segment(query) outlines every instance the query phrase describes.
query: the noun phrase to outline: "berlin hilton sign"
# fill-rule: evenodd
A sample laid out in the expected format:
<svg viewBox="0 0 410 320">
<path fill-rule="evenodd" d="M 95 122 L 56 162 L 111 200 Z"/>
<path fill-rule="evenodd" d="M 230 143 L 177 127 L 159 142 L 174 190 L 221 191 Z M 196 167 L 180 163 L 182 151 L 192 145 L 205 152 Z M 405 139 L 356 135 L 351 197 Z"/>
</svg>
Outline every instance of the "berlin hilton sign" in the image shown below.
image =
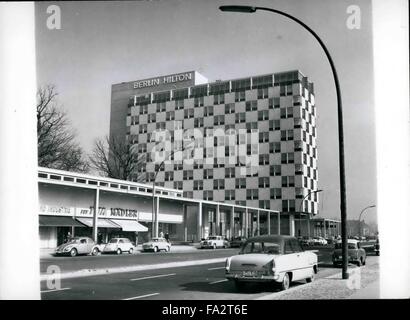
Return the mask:
<svg viewBox="0 0 410 320">
<path fill-rule="evenodd" d="M 172 75 L 168 76 L 160 77 L 134 82 L 134 89 L 138 89 L 148 87 L 157 86 L 163 84 L 167 84 L 186 81 L 188 80 L 192 80 L 192 73 L 183 73 L 181 74 Z"/>
</svg>

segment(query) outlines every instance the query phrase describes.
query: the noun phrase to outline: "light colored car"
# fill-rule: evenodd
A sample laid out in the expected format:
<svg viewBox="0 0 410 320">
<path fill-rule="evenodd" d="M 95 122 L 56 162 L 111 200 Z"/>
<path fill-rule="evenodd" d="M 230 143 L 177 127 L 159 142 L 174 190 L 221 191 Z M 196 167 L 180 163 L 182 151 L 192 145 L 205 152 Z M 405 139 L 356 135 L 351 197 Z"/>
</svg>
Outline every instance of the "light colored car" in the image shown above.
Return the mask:
<svg viewBox="0 0 410 320">
<path fill-rule="evenodd" d="M 231 257 L 226 260 L 225 270 L 227 279 L 233 281 L 238 289 L 241 289 L 246 282 L 268 282 L 280 286 L 282 290 L 288 289 L 292 281 L 306 280 L 308 282 L 313 281 L 315 275 L 318 271 L 318 258 L 316 254 L 310 251 L 304 251 L 296 237 L 275 235 L 266 235 L 249 238 L 243 246 L 239 254 Z"/>
<path fill-rule="evenodd" d="M 200 246 L 201 250 L 203 248 L 214 248 L 212 249 L 221 248 L 225 248 L 229 247 L 229 242 L 222 236 L 209 236 L 208 238 L 202 241 L 201 240 Z"/>
<path fill-rule="evenodd" d="M 314 237 L 312 241 L 313 243 L 313 245 L 325 245 L 327 244 L 327 240 L 322 237 Z"/>
<path fill-rule="evenodd" d="M 73 257 L 82 254 L 91 254 L 96 255 L 101 251 L 101 247 L 94 242 L 94 240 L 88 237 L 74 237 L 69 241 L 57 247 L 55 251 L 55 255 L 69 255 Z"/>
<path fill-rule="evenodd" d="M 127 238 L 112 238 L 105 246 L 103 252 L 106 253 L 111 253 L 116 252 L 114 253 L 120 254 L 124 252 L 129 252 L 127 253 L 132 254 L 134 250 L 134 246 L 132 242 Z"/>
<path fill-rule="evenodd" d="M 358 266 L 365 265 L 366 261 L 366 251 L 362 248 L 360 243 L 358 240 L 352 239 L 348 239 L 348 262 L 354 263 L 358 265 Z M 333 265 L 336 266 L 342 264 L 342 243 L 343 242 L 339 241 L 335 244 L 335 248 L 333 253 L 332 256 Z"/>
<path fill-rule="evenodd" d="M 164 238 L 152 238 L 151 241 L 144 243 L 143 243 L 142 247 L 143 251 L 152 251 L 157 252 L 161 250 L 165 250 L 165 251 L 169 252 L 171 248 L 171 243 L 169 242 Z"/>
</svg>

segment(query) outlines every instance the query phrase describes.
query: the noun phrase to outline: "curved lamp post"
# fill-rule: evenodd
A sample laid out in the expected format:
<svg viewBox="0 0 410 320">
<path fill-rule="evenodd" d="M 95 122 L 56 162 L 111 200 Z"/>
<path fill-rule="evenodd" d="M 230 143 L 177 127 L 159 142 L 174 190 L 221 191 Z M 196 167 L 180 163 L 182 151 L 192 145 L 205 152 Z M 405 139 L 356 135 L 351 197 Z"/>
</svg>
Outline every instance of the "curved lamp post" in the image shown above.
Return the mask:
<svg viewBox="0 0 410 320">
<path fill-rule="evenodd" d="M 301 201 L 299 208 L 299 231 L 300 233 L 301 223 L 301 217 L 303 202 L 308 196 L 315 193 L 319 193 L 323 191 L 324 190 L 320 189 L 318 190 L 310 191 Z M 310 231 L 308 235 L 310 238 Z M 308 218 L 308 223 L 309 223 L 309 219 Z M 308 229 L 309 227 L 309 225 L 308 224 Z"/>
<path fill-rule="evenodd" d="M 336 69 L 334 65 L 333 60 L 328 50 L 323 42 L 317 34 L 308 26 L 305 23 L 289 14 L 278 10 L 264 7 L 244 6 L 220 6 L 219 9 L 225 12 L 232 12 L 253 13 L 259 10 L 275 13 L 293 20 L 307 30 L 317 40 L 324 51 L 331 67 L 332 72 L 336 89 L 337 100 L 338 122 L 339 153 L 339 165 L 340 187 L 340 197 L 341 219 L 342 247 L 342 279 L 348 279 L 347 266 L 348 266 L 347 247 L 346 218 L 346 190 L 345 173 L 344 150 L 343 120 L 342 103 L 340 87 Z"/>
<path fill-rule="evenodd" d="M 374 208 L 377 206 L 375 205 L 370 205 L 372 206 L 368 206 L 364 208 L 361 212 L 359 216 L 359 237 L 361 237 L 361 217 L 364 212 L 368 209 L 370 208 Z"/>
</svg>

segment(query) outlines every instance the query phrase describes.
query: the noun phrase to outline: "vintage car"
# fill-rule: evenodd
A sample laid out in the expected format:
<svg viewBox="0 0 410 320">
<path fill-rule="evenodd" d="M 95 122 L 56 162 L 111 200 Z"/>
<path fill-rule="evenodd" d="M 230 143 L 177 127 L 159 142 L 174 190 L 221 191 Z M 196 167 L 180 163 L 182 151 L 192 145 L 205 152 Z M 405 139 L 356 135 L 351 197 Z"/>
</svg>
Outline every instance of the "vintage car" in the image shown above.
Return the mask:
<svg viewBox="0 0 410 320">
<path fill-rule="evenodd" d="M 111 253 L 116 252 L 114 253 L 120 254 L 124 252 L 129 252 L 127 253 L 132 254 L 134 250 L 134 246 L 132 242 L 127 238 L 112 238 L 105 246 L 103 250 L 103 253 Z"/>
<path fill-rule="evenodd" d="M 320 245 L 318 246 L 325 245 L 328 243 L 327 240 L 322 237 L 318 236 L 319 237 L 314 237 L 312 240 L 312 244 L 315 245 Z"/>
<path fill-rule="evenodd" d="M 288 289 L 292 281 L 306 280 L 308 282 L 313 281 L 315 275 L 318 271 L 318 258 L 316 254 L 310 251 L 304 251 L 296 237 L 276 235 L 267 235 L 249 238 L 243 246 L 239 254 L 231 257 L 226 260 L 225 270 L 226 278 L 234 282 L 239 291 L 246 282 L 268 282 L 278 285 L 283 290 Z"/>
<path fill-rule="evenodd" d="M 149 251 L 157 252 L 161 250 L 166 250 L 164 251 L 169 252 L 171 248 L 171 243 L 169 242 L 164 238 L 152 238 L 151 241 L 149 241 L 145 243 L 142 244 L 142 248 L 144 252 Z"/>
<path fill-rule="evenodd" d="M 247 238 L 242 236 L 237 236 L 239 237 L 234 237 L 230 243 L 230 247 L 234 248 L 236 247 L 240 247 L 246 242 Z"/>
<path fill-rule="evenodd" d="M 209 236 L 209 237 L 201 241 L 200 246 L 201 249 L 206 248 L 214 248 L 212 249 L 221 248 L 225 248 L 229 247 L 229 242 L 222 236 Z"/>
<path fill-rule="evenodd" d="M 69 255 L 73 257 L 82 254 L 90 254 L 97 255 L 102 250 L 101 246 L 97 245 L 94 240 L 88 237 L 74 237 L 67 242 L 57 247 L 55 251 L 55 255 Z"/>
<path fill-rule="evenodd" d="M 361 247 L 361 245 L 359 241 L 354 239 L 348 239 L 348 262 L 354 263 L 358 265 L 358 266 L 365 265 L 366 261 L 366 254 L 365 250 Z M 335 248 L 332 257 L 333 264 L 335 267 L 341 264 L 342 264 L 342 243 L 343 242 L 339 241 L 335 244 Z"/>
</svg>

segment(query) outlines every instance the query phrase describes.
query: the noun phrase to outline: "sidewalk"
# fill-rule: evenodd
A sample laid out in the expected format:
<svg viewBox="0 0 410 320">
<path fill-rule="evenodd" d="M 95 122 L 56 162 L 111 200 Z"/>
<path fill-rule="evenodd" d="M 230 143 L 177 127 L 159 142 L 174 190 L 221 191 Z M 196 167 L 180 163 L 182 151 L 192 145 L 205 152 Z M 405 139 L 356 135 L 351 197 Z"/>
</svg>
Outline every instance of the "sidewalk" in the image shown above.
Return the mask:
<svg viewBox="0 0 410 320">
<path fill-rule="evenodd" d="M 328 299 L 376 299 L 380 298 L 379 287 L 379 272 L 378 265 L 374 266 L 367 266 L 359 268 L 350 268 L 348 271 L 350 275 L 348 280 L 343 280 L 341 272 L 325 278 L 318 279 L 309 284 L 302 283 L 296 284 L 288 290 L 275 293 L 263 297 L 262 300 L 305 300 Z"/>
<path fill-rule="evenodd" d="M 190 245 L 172 245 L 171 250 L 171 252 L 179 253 L 186 252 L 193 252 L 198 250 L 196 246 Z M 54 247 L 53 249 L 40 249 L 40 259 L 48 258 L 52 257 L 55 251 Z M 142 249 L 142 245 L 138 245 L 135 249 L 133 254 L 143 254 Z"/>
</svg>

